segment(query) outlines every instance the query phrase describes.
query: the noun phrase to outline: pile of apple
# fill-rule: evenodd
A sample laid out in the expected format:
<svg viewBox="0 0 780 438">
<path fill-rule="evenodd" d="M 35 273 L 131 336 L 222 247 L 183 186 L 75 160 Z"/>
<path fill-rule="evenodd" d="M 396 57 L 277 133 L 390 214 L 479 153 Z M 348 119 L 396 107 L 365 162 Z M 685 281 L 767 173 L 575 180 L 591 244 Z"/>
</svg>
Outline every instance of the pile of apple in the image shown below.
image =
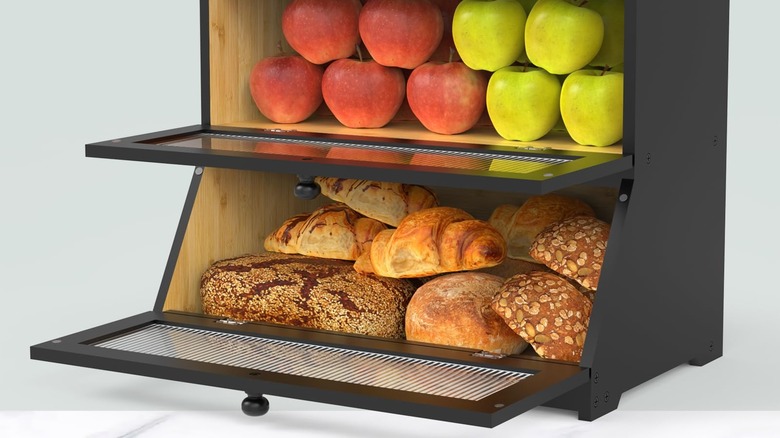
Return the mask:
<svg viewBox="0 0 780 438">
<path fill-rule="evenodd" d="M 497 133 L 507 140 L 534 141 L 548 134 L 561 119 L 573 140 L 583 145 L 606 146 L 621 140 L 623 127 L 623 74 L 616 71 L 623 63 L 623 0 L 363 0 L 292 0 L 282 13 L 282 32 L 296 54 L 281 54 L 259 61 L 250 75 L 250 92 L 261 113 L 275 123 L 298 123 L 312 116 L 323 102 L 341 124 L 351 128 L 380 128 L 392 121 L 406 99 L 413 115 L 429 130 L 441 134 L 460 134 L 477 125 L 485 109 Z"/>
</svg>

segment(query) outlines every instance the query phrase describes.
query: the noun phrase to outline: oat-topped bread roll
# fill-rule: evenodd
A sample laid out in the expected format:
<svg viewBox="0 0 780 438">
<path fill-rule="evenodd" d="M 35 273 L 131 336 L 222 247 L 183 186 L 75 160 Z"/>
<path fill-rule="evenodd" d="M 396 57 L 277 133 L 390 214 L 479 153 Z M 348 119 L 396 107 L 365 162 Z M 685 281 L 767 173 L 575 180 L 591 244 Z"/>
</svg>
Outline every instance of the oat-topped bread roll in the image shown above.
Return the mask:
<svg viewBox="0 0 780 438">
<path fill-rule="evenodd" d="M 504 281 L 502 278 L 488 274 L 468 272 L 444 275 L 428 282 L 416 291 L 409 303 L 406 315 L 406 338 L 409 340 L 474 349 L 505 354 L 518 354 L 527 347 L 527 343 L 507 325 L 491 306 L 492 299 L 500 289 Z"/>
<path fill-rule="evenodd" d="M 358 272 L 373 273 L 385 277 L 401 278 L 422 277 L 443 273 L 477 269 L 497 265 L 505 259 L 506 245 L 504 239 L 494 228 L 484 221 L 474 219 L 470 214 L 460 209 L 448 207 L 435 207 L 413 213 L 404 218 L 395 230 L 385 230 L 376 235 L 369 250 L 358 258 L 354 266 Z"/>
<path fill-rule="evenodd" d="M 423 209 L 438 206 L 434 192 L 423 186 L 384 182 L 351 179 L 318 177 L 314 180 L 320 185 L 322 194 L 336 201 L 344 203 L 365 216 L 372 218 L 396 227 L 406 215 Z"/>
<path fill-rule="evenodd" d="M 332 204 L 321 207 L 310 214 L 302 214 L 294 216 L 286 221 L 278 230 L 268 236 L 264 242 L 264 248 L 268 251 L 290 254 L 300 254 L 318 257 L 346 260 L 356 260 L 361 253 L 366 250 L 376 234 L 387 228 L 384 224 L 376 220 L 365 217 L 343 204 Z"/>
<path fill-rule="evenodd" d="M 498 293 L 494 297 L 492 303 L 493 308 L 515 332 L 531 345 L 538 354 L 545 358 L 574 362 L 580 362 L 592 307 L 591 302 L 566 280 L 553 273 L 539 272 L 532 272 L 512 277 L 505 282 Z"/>
<path fill-rule="evenodd" d="M 202 275 L 201 294 L 204 313 L 238 320 L 257 321 L 391 338 L 402 338 L 406 305 L 415 289 L 410 281 L 362 275 L 355 272 L 351 262 L 294 255 L 268 253 L 259 255 L 250 255 L 221 261 L 214 264 Z"/>
<path fill-rule="evenodd" d="M 496 208 L 488 221 L 507 239 L 508 251 L 508 257 L 534 262 L 535 261 L 529 254 L 530 247 L 539 232 L 548 226 L 565 218 L 584 215 L 589 216 L 595 216 L 593 209 L 586 203 L 576 198 L 555 194 L 549 194 L 531 197 L 520 206 L 506 205 L 501 205 Z"/>
<path fill-rule="evenodd" d="M 584 287 L 590 290 L 597 290 L 600 275 L 610 230 L 609 224 L 593 217 L 580 216 L 563 220 L 547 228 L 539 234 L 532 245 L 530 254 L 535 259 L 557 272 L 576 281 Z"/>
</svg>

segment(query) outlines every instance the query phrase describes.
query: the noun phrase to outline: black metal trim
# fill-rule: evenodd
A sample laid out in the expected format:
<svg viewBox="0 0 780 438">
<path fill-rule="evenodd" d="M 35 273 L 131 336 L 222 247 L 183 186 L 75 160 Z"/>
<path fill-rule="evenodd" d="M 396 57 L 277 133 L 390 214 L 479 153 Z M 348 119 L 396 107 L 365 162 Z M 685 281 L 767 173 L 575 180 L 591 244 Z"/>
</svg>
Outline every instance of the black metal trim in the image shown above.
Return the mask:
<svg viewBox="0 0 780 438">
<path fill-rule="evenodd" d="M 89 345 L 101 340 L 116 336 L 154 322 L 192 326 L 223 332 L 262 335 L 268 337 L 285 333 L 298 343 L 316 340 L 332 342 L 343 335 L 306 330 L 302 335 L 296 328 L 284 328 L 254 324 L 248 326 L 221 326 L 212 319 L 207 318 L 155 312 L 148 312 L 31 347 L 31 359 L 41 360 L 179 381 L 287 397 L 488 427 L 493 427 L 587 382 L 588 370 L 572 364 L 552 363 L 510 357 L 499 360 L 515 369 L 530 370 L 535 374 L 510 387 L 479 401 L 472 401 L 357 385 L 246 369 L 102 348 Z M 370 346 L 369 352 L 380 348 L 385 352 L 402 355 L 468 363 L 490 364 L 492 360 L 471 357 L 465 350 L 406 344 L 402 341 L 381 342 L 375 339 L 352 335 L 344 336 L 340 345 L 349 348 L 358 348 L 356 344 Z"/>
<path fill-rule="evenodd" d="M 194 171 L 182 212 L 163 275 L 155 304 L 153 310 L 162 313 L 167 296 L 183 242 L 202 177 L 204 169 L 198 166 Z"/>
<path fill-rule="evenodd" d="M 201 123 L 208 126 L 211 122 L 211 117 L 210 110 L 211 106 L 210 65 L 210 29 L 209 0 L 200 0 L 200 30 L 201 70 Z"/>
<path fill-rule="evenodd" d="M 250 152 L 220 151 L 151 144 L 201 133 L 247 133 L 247 129 L 209 129 L 200 125 L 187 127 L 86 145 L 86 156 L 93 157 L 247 170 L 377 180 L 429 185 L 445 185 L 457 188 L 467 188 L 509 192 L 522 192 L 532 194 L 541 194 L 588 182 L 630 170 L 633 166 L 633 157 L 617 156 L 612 154 L 562 151 L 554 150 L 515 152 L 517 156 L 536 157 L 540 156 L 577 158 L 568 162 L 527 174 L 457 170 L 419 166 L 348 161 L 319 158 L 284 156 Z M 399 144 L 428 146 L 434 143 L 439 147 L 453 146 L 446 143 L 406 141 Z M 320 138 L 360 141 L 363 137 L 322 135 Z M 389 139 L 371 139 L 372 144 L 398 144 Z M 495 151 L 504 151 L 510 148 L 494 147 Z M 554 171 L 559 176 L 547 176 Z M 272 135 L 263 131 L 264 136 Z M 296 134 L 302 136 L 312 134 Z"/>
</svg>

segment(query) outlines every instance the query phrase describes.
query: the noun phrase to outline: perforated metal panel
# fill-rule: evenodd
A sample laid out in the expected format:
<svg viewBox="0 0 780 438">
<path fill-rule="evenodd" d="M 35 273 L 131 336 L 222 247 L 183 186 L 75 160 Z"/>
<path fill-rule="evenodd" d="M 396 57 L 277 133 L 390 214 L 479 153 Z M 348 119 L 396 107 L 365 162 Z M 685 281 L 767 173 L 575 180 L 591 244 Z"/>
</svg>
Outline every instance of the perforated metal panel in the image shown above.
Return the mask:
<svg viewBox="0 0 780 438">
<path fill-rule="evenodd" d="M 481 400 L 532 375 L 528 373 L 383 354 L 308 344 L 161 324 L 156 323 L 92 345 L 99 347 L 166 357 L 307 377 L 474 401 Z"/>
</svg>

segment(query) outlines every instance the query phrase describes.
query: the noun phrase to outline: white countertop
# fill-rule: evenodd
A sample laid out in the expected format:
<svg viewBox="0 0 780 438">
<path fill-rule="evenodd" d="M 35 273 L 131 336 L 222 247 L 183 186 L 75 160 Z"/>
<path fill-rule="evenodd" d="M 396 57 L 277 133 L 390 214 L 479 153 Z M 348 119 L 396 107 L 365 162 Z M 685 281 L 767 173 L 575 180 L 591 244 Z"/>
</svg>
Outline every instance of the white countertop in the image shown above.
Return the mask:
<svg viewBox="0 0 780 438">
<path fill-rule="evenodd" d="M 186 436 L 192 438 L 271 436 L 275 438 L 299 437 L 378 438 L 404 437 L 447 438 L 510 437 L 632 437 L 705 437 L 709 438 L 728 437 L 776 437 L 780 435 L 780 412 L 654 411 L 616 411 L 594 422 L 579 422 L 572 413 L 550 409 L 535 409 L 492 429 L 487 429 L 396 415 L 357 410 L 341 411 L 276 411 L 272 409 L 266 416 L 257 418 L 246 417 L 239 411 L 190 411 L 186 412 L 102 411 L 45 412 L 13 411 L 0 412 L 0 436 L 4 438 L 42 437 L 143 438 Z"/>
</svg>

